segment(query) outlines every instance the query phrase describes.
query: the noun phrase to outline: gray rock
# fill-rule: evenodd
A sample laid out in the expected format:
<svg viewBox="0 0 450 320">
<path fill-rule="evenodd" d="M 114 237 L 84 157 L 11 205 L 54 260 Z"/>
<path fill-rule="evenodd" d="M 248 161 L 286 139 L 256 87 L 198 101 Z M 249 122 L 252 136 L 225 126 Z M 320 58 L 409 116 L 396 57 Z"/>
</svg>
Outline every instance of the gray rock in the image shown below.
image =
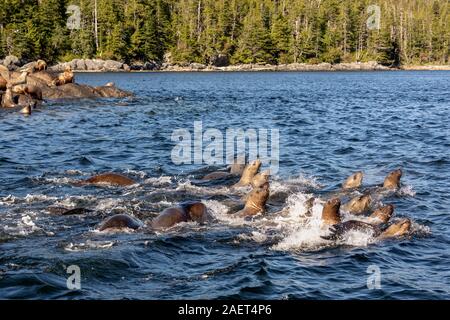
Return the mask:
<svg viewBox="0 0 450 320">
<path fill-rule="evenodd" d="M 227 55 L 223 54 L 218 54 L 211 57 L 210 62 L 210 64 L 216 67 L 224 67 L 229 65 L 229 59 Z"/>
<path fill-rule="evenodd" d="M 20 60 L 15 56 L 11 55 L 8 56 L 7 55 L 3 61 L 3 65 L 8 68 L 8 69 L 12 71 L 17 69 L 20 64 Z"/>
<path fill-rule="evenodd" d="M 103 68 L 107 71 L 118 71 L 122 69 L 123 69 L 123 63 L 117 61 L 111 60 L 105 60 Z"/>
<path fill-rule="evenodd" d="M 197 70 L 201 70 L 206 68 L 206 65 L 199 63 L 192 63 L 188 66 L 192 69 Z"/>
</svg>

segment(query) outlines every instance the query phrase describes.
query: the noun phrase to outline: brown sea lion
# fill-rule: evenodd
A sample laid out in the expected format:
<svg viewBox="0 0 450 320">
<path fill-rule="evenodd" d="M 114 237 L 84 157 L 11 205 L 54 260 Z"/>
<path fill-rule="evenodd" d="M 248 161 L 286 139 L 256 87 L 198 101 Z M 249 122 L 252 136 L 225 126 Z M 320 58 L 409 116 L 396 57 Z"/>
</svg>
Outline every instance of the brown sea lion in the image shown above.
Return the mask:
<svg viewBox="0 0 450 320">
<path fill-rule="evenodd" d="M 402 171 L 400 168 L 389 173 L 385 179 L 383 184 L 383 188 L 390 189 L 398 189 L 400 186 L 400 180 L 402 176 Z"/>
<path fill-rule="evenodd" d="M 258 158 L 247 165 L 242 173 L 241 178 L 238 183 L 237 183 L 232 187 L 238 187 L 247 186 L 251 184 L 253 177 L 257 174 L 259 169 L 261 165 L 261 162 Z"/>
<path fill-rule="evenodd" d="M 266 183 L 258 188 L 254 188 L 247 197 L 244 209 L 241 210 L 235 213 L 235 215 L 243 217 L 247 216 L 251 216 L 255 215 L 259 213 L 264 213 L 265 211 L 267 199 L 268 199 L 270 194 L 269 187 L 269 183 Z"/>
<path fill-rule="evenodd" d="M 37 60 L 34 68 L 34 72 L 38 72 L 43 71 L 47 69 L 47 63 L 45 61 L 41 60 Z"/>
<path fill-rule="evenodd" d="M 263 185 L 268 182 L 269 182 L 270 175 L 270 171 L 268 170 L 267 170 L 255 175 L 252 179 L 251 184 L 253 188 L 257 188 Z"/>
<path fill-rule="evenodd" d="M 12 88 L 13 93 L 19 94 L 28 95 L 33 99 L 42 100 L 42 90 L 38 86 L 29 84 L 19 84 L 21 85 L 17 85 Z"/>
<path fill-rule="evenodd" d="M 143 223 L 137 219 L 126 214 L 117 214 L 112 216 L 103 222 L 101 224 L 98 229 L 99 231 L 112 230 L 116 231 L 117 230 L 130 229 L 134 230 L 138 229 L 143 226 Z"/>
<path fill-rule="evenodd" d="M 345 190 L 357 188 L 361 186 L 363 178 L 363 172 L 361 171 L 359 171 L 355 173 L 348 177 L 342 185 L 342 188 Z"/>
<path fill-rule="evenodd" d="M 410 219 L 406 218 L 402 220 L 391 225 L 385 230 L 383 231 L 379 237 L 381 239 L 385 239 L 389 238 L 400 237 L 406 235 L 411 232 L 411 227 L 412 223 L 411 223 Z"/>
<path fill-rule="evenodd" d="M 100 185 L 105 184 L 119 186 L 129 186 L 137 183 L 137 182 L 127 177 L 120 174 L 114 173 L 106 173 L 102 174 L 96 175 L 88 179 L 75 183 L 75 185 L 80 186 L 92 184 L 96 185 Z"/>
<path fill-rule="evenodd" d="M 367 211 L 372 201 L 372 200 L 371 196 L 367 194 L 367 195 L 358 196 L 352 199 L 347 203 L 342 206 L 343 210 L 353 214 L 360 214 Z"/>
<path fill-rule="evenodd" d="M 6 90 L 7 88 L 7 82 L 5 78 L 1 75 L 0 76 L 0 90 Z"/>
<path fill-rule="evenodd" d="M 369 217 L 371 224 L 380 224 L 387 223 L 390 219 L 392 216 L 394 211 L 394 207 L 392 204 L 388 204 L 375 210 Z"/>
<path fill-rule="evenodd" d="M 14 101 L 14 96 L 12 91 L 11 88 L 7 88 L 5 92 L 2 96 L 1 106 L 5 108 L 12 108 L 17 107 L 17 105 Z"/>
<path fill-rule="evenodd" d="M 167 208 L 151 221 L 150 220 L 149 225 L 152 229 L 159 230 L 169 228 L 173 226 L 178 223 L 184 222 L 193 221 L 200 223 L 205 223 L 209 218 L 207 209 L 205 205 L 200 202 L 191 201 L 189 202 L 185 202 L 175 207 Z"/>
<path fill-rule="evenodd" d="M 366 232 L 372 232 L 374 237 L 382 239 L 390 238 L 404 235 L 410 231 L 411 223 L 408 218 L 397 223 L 395 223 L 383 230 L 380 223 L 378 222 L 367 223 L 362 221 L 352 220 L 341 222 L 341 218 L 339 210 L 340 205 L 340 201 L 338 198 L 334 198 L 327 201 L 323 208 L 322 215 L 322 220 L 324 225 L 331 226 L 330 230 L 332 234 L 320 237 L 327 240 L 336 240 L 342 238 L 345 233 L 351 230 L 354 230 Z M 382 216 L 383 222 L 387 223 L 391 216 L 389 213 L 394 208 L 389 206 L 385 206 L 384 209 L 379 211 L 376 215 L 377 217 Z"/>
<path fill-rule="evenodd" d="M 31 98 L 31 97 L 27 95 L 21 95 L 23 94 L 19 95 L 17 105 L 20 106 L 24 107 L 29 106 L 32 108 L 35 108 L 37 103 L 36 101 Z"/>
<path fill-rule="evenodd" d="M 340 212 L 339 212 L 341 204 L 341 202 L 339 198 L 334 198 L 329 200 L 324 204 L 322 212 L 322 222 L 327 225 L 332 225 L 337 224 L 341 222 Z"/>
<path fill-rule="evenodd" d="M 216 171 L 208 174 L 203 177 L 202 180 L 215 180 L 229 178 L 235 176 L 240 176 L 242 173 L 245 167 L 245 163 L 241 163 L 237 161 L 234 161 L 231 165 L 229 169 L 229 172 L 225 171 Z"/>
<path fill-rule="evenodd" d="M 59 74 L 57 78 L 52 81 L 51 85 L 54 86 L 59 86 L 70 83 L 73 83 L 74 79 L 74 74 L 70 67 L 66 67 L 65 71 L 61 74 Z"/>
</svg>

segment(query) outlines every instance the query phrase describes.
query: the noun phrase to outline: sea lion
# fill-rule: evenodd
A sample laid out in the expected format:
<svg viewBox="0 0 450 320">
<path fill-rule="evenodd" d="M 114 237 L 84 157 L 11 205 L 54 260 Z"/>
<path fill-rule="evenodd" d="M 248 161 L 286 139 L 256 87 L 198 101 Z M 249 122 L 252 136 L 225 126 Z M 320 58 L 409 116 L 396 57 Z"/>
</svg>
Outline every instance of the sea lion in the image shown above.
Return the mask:
<svg viewBox="0 0 450 320">
<path fill-rule="evenodd" d="M 34 68 L 34 72 L 38 72 L 43 71 L 47 69 L 47 63 L 45 61 L 41 60 L 37 60 L 35 65 Z"/>
<path fill-rule="evenodd" d="M 359 231 L 367 233 L 372 233 L 372 237 L 382 240 L 391 238 L 400 237 L 408 234 L 411 230 L 411 221 L 406 218 L 396 222 L 395 222 L 385 229 L 381 228 L 379 225 L 375 225 L 360 221 L 356 221 L 354 220 L 348 221 L 334 225 L 329 229 L 332 232 L 326 236 L 322 236 L 320 237 L 326 240 L 335 240 L 342 239 L 346 232 L 351 231 Z"/>
<path fill-rule="evenodd" d="M 383 188 L 390 189 L 398 189 L 400 186 L 400 180 L 402 176 L 402 171 L 400 168 L 389 173 L 385 179 L 383 184 Z"/>
<path fill-rule="evenodd" d="M 238 183 L 237 183 L 232 187 L 240 187 L 250 185 L 254 176 L 257 174 L 259 169 L 261 165 L 261 161 L 258 159 L 256 159 L 249 164 L 247 165 L 242 173 L 241 178 Z"/>
<path fill-rule="evenodd" d="M 406 218 L 405 218 L 391 225 L 379 235 L 379 239 L 384 239 L 396 237 L 400 237 L 410 233 L 412 224 L 410 219 Z"/>
<path fill-rule="evenodd" d="M 14 101 L 14 98 L 13 93 L 11 89 L 11 87 L 8 87 L 5 92 L 2 96 L 1 106 L 5 108 L 12 108 L 17 107 L 17 105 Z"/>
<path fill-rule="evenodd" d="M 357 171 L 359 172 L 356 172 L 347 178 L 342 185 L 342 188 L 345 190 L 357 188 L 361 186 L 363 178 L 363 172 L 361 171 Z"/>
<path fill-rule="evenodd" d="M 388 222 L 392 216 L 394 211 L 394 207 L 392 204 L 388 204 L 375 210 L 369 217 L 369 220 L 371 224 L 383 224 Z"/>
<path fill-rule="evenodd" d="M 326 240 L 334 240 L 341 239 L 346 232 L 352 230 L 367 232 L 372 232 L 374 237 L 377 237 L 382 239 L 400 236 L 405 234 L 410 231 L 411 222 L 407 219 L 393 224 L 386 229 L 382 229 L 381 226 L 390 220 L 393 210 L 393 206 L 389 205 L 381 208 L 373 213 L 371 217 L 374 218 L 379 218 L 381 217 L 383 224 L 380 224 L 379 221 L 373 221 L 369 223 L 361 221 L 353 220 L 342 222 L 339 210 L 341 202 L 339 198 L 334 198 L 327 201 L 323 208 L 322 215 L 322 221 L 324 225 L 331 226 L 330 230 L 332 234 L 320 237 Z"/>
<path fill-rule="evenodd" d="M 126 214 L 116 214 L 109 218 L 103 222 L 101 224 L 98 229 L 99 231 L 112 230 L 117 230 L 130 229 L 134 230 L 138 229 L 143 226 L 143 223 L 139 220 Z"/>
<path fill-rule="evenodd" d="M 36 106 L 36 101 L 34 100 L 30 97 L 26 95 L 19 95 L 17 105 L 20 106 L 25 107 L 30 106 L 31 108 L 35 108 Z"/>
<path fill-rule="evenodd" d="M 261 173 L 257 174 L 252 178 L 251 183 L 251 184 L 253 188 L 257 188 L 263 185 L 269 181 L 270 175 L 270 171 L 268 170 L 266 170 Z"/>
<path fill-rule="evenodd" d="M 341 222 L 340 212 L 339 212 L 341 204 L 341 202 L 339 198 L 335 198 L 328 200 L 324 205 L 322 211 L 322 222 L 326 225 L 332 225 L 337 224 Z"/>
<path fill-rule="evenodd" d="M 7 82 L 5 78 L 1 75 L 0 76 L 0 90 L 6 90 L 7 88 Z"/>
<path fill-rule="evenodd" d="M 54 86 L 60 86 L 69 83 L 73 83 L 74 79 L 74 74 L 70 67 L 66 67 L 65 71 L 63 73 L 59 74 L 57 78 L 52 81 L 51 85 Z"/>
<path fill-rule="evenodd" d="M 360 214 L 367 211 L 372 201 L 372 200 L 371 196 L 367 194 L 367 195 L 358 196 L 352 199 L 347 203 L 342 206 L 343 209 L 348 212 L 354 214 Z"/>
<path fill-rule="evenodd" d="M 259 213 L 265 213 L 266 203 L 268 198 L 270 194 L 269 187 L 269 183 L 266 183 L 258 188 L 254 188 L 247 197 L 246 204 L 245 202 L 245 207 L 241 210 L 235 213 L 235 215 L 242 217 L 255 215 Z"/>
<path fill-rule="evenodd" d="M 42 100 L 42 90 L 38 86 L 29 84 L 21 84 L 19 85 L 15 85 L 12 89 L 13 92 L 17 94 L 29 95 L 32 99 Z"/>
<path fill-rule="evenodd" d="M 171 227 L 179 223 L 183 222 L 194 221 L 200 223 L 204 223 L 209 219 L 208 212 L 206 207 L 203 203 L 196 201 L 190 201 L 179 204 L 177 207 L 171 207 L 164 210 L 155 218 L 148 223 L 149 227 L 156 230 L 166 229 Z"/>
<path fill-rule="evenodd" d="M 225 171 L 216 171 L 208 174 L 203 177 L 202 180 L 215 180 L 228 178 L 241 175 L 245 167 L 245 163 L 241 163 L 237 161 L 234 161 L 229 168 L 229 172 Z"/>
<path fill-rule="evenodd" d="M 106 173 L 102 174 L 96 175 L 88 179 L 75 183 L 75 185 L 80 186 L 92 184 L 97 185 L 105 184 L 119 186 L 129 186 L 137 183 L 137 182 L 127 177 L 120 174 L 114 173 Z"/>
</svg>

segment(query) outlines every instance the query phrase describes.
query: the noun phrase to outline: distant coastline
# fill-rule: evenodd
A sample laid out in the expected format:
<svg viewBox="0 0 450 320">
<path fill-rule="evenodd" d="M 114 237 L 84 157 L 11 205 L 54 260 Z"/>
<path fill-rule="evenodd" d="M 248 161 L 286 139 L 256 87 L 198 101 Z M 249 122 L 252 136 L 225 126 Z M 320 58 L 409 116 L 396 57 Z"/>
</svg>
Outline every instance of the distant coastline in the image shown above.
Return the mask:
<svg viewBox="0 0 450 320">
<path fill-rule="evenodd" d="M 407 70 L 450 70 L 450 65 L 408 65 L 397 67 L 384 66 L 375 61 L 363 62 L 339 63 L 335 64 L 325 63 L 313 64 L 301 63 L 281 64 L 277 65 L 265 64 L 241 64 L 221 66 L 208 65 L 197 63 L 175 64 L 165 63 L 147 62 L 143 64 L 131 65 L 112 60 L 88 59 L 74 59 L 73 61 L 58 64 L 50 68 L 56 71 L 60 71 L 69 66 L 76 72 L 175 72 L 258 72 L 262 71 L 273 72 L 302 72 L 327 71 L 331 72 L 342 71 L 384 71 Z"/>
</svg>

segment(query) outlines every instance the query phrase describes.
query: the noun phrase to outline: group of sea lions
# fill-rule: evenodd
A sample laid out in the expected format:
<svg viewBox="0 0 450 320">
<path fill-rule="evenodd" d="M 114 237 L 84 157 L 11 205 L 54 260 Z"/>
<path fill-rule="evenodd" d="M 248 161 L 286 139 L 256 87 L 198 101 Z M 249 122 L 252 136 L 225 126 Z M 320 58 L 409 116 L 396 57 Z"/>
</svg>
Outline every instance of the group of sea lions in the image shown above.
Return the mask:
<svg viewBox="0 0 450 320">
<path fill-rule="evenodd" d="M 411 231 L 411 220 L 406 218 L 394 223 L 389 223 L 394 211 L 394 205 L 388 204 L 375 209 L 372 213 L 367 216 L 363 215 L 369 211 L 372 202 L 372 198 L 370 194 L 364 194 L 355 197 L 341 206 L 341 201 L 339 197 L 334 197 L 328 200 L 324 205 L 322 213 L 322 221 L 324 225 L 330 227 L 331 234 L 322 238 L 330 240 L 335 240 L 343 237 L 346 232 L 352 230 L 371 232 L 373 236 L 379 239 L 383 239 L 403 236 L 407 234 Z M 390 190 L 394 191 L 400 189 L 400 180 L 402 176 L 402 170 L 398 169 L 389 173 L 381 186 L 382 190 Z M 350 176 L 342 185 L 342 190 L 356 190 L 362 186 L 363 173 L 359 171 Z M 353 215 L 366 217 L 366 221 L 352 220 L 342 221 L 340 211 L 341 207 L 345 211 Z"/>
<path fill-rule="evenodd" d="M 111 82 L 103 86 L 93 87 L 75 83 L 74 73 L 69 66 L 61 74 L 47 69 L 47 64 L 43 59 L 27 64 L 17 71 L 11 71 L 0 64 L 0 108 L 18 109 L 21 113 L 28 115 L 46 99 L 75 98 L 98 98 L 103 97 L 120 98 L 130 96 L 130 92 L 119 89 Z"/>
<path fill-rule="evenodd" d="M 389 222 L 394 212 L 394 206 L 389 204 L 376 208 L 372 213 L 365 217 L 365 221 L 357 220 L 342 221 L 340 209 L 362 218 L 364 213 L 368 212 L 372 201 L 370 194 L 363 194 L 352 199 L 341 206 L 341 199 L 335 196 L 325 202 L 321 215 L 322 227 L 331 231 L 322 239 L 331 240 L 338 240 L 347 232 L 352 230 L 370 232 L 378 239 L 384 239 L 405 236 L 411 231 L 411 221 L 406 218 L 394 223 Z M 248 219 L 253 216 L 266 213 L 266 203 L 270 196 L 269 184 L 270 171 L 259 172 L 262 162 L 257 159 L 245 165 L 236 161 L 229 167 L 229 171 L 217 171 L 204 176 L 200 181 L 217 180 L 229 177 L 240 177 L 239 181 L 229 188 L 230 192 L 241 190 L 243 186 L 252 188 L 243 198 L 243 204 L 229 213 L 233 216 Z M 128 214 L 117 214 L 110 217 L 100 223 L 97 229 L 101 231 L 148 230 L 164 230 L 182 222 L 195 222 L 203 224 L 211 220 L 207 207 L 200 201 L 187 201 L 166 209 L 154 218 L 144 222 Z M 118 173 L 103 173 L 75 183 L 75 186 L 98 185 L 129 186 L 138 183 L 134 180 Z M 382 186 L 378 187 L 382 191 L 394 191 L 400 189 L 401 168 L 388 174 Z M 356 191 L 362 186 L 363 172 L 356 172 L 347 179 L 342 185 L 342 191 Z M 70 209 L 69 214 L 86 212 L 83 208 Z M 311 198 L 306 202 L 306 206 L 311 210 L 315 199 Z"/>
</svg>

